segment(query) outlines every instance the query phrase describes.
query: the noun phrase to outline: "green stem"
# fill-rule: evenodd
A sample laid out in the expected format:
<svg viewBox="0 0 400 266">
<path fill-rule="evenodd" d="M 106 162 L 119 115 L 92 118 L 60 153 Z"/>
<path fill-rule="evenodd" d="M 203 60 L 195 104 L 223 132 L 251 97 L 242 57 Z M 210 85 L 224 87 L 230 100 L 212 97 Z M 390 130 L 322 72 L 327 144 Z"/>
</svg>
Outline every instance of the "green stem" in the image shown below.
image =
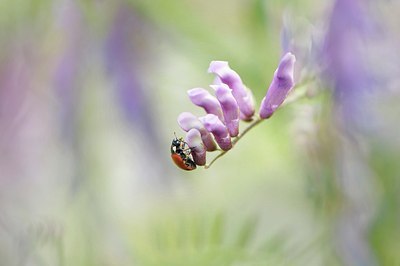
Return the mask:
<svg viewBox="0 0 400 266">
<path fill-rule="evenodd" d="M 238 141 L 248 132 L 253 128 L 259 124 L 264 120 L 258 117 L 243 131 L 243 133 L 236 137 L 232 142 L 232 149 Z M 206 164 L 204 168 L 207 169 L 219 158 L 225 155 L 228 151 L 223 151 L 215 157 L 207 166 Z"/>
</svg>

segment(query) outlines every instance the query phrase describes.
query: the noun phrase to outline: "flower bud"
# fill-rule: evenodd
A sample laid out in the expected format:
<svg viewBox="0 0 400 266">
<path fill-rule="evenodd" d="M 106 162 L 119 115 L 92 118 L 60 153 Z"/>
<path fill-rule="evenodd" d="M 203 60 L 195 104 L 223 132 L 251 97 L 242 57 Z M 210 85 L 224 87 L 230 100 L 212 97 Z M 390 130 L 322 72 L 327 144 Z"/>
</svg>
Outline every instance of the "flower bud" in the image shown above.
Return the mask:
<svg viewBox="0 0 400 266">
<path fill-rule="evenodd" d="M 182 112 L 178 117 L 178 123 L 183 130 L 187 132 L 194 128 L 195 129 L 196 129 L 200 132 L 202 140 L 205 146 L 207 151 L 213 151 L 217 148 L 215 143 L 211 135 L 208 130 L 207 130 L 199 119 L 194 115 L 188 112 Z"/>
<path fill-rule="evenodd" d="M 221 107 L 217 99 L 213 96 L 206 90 L 202 88 L 193 88 L 187 92 L 190 99 L 194 104 L 201 107 L 205 110 L 207 114 L 213 114 L 223 121 L 223 117 Z"/>
<path fill-rule="evenodd" d="M 239 133 L 239 107 L 228 86 L 224 84 L 210 86 L 215 90 L 215 94 L 222 108 L 225 124 L 231 137 L 236 137 Z"/>
<path fill-rule="evenodd" d="M 203 124 L 207 130 L 213 134 L 216 141 L 219 146 L 222 150 L 226 151 L 232 148 L 232 145 L 230 137 L 228 131 L 226 127 L 218 117 L 212 114 L 207 115 L 199 118 L 199 119 Z"/>
<path fill-rule="evenodd" d="M 200 132 L 197 129 L 193 128 L 187 132 L 185 140 L 188 145 L 189 145 L 193 159 L 196 164 L 201 166 L 206 164 L 206 150 L 202 140 Z"/>
<path fill-rule="evenodd" d="M 270 118 L 275 111 L 283 102 L 286 98 L 291 89 L 294 87 L 294 77 L 293 79 L 294 71 L 294 64 L 296 60 L 295 56 L 290 53 L 286 53 L 281 60 L 279 65 L 277 69 L 274 74 L 274 76 L 266 95 L 263 99 L 261 103 L 259 114 L 262 119 Z"/>
<path fill-rule="evenodd" d="M 244 120 L 250 120 L 254 114 L 254 101 L 253 96 L 250 90 L 245 87 L 239 75 L 233 70 L 229 67 L 228 62 L 222 61 L 211 61 L 208 71 L 209 73 L 213 73 L 217 75 L 222 83 L 226 84 L 231 90 L 232 88 L 232 93 L 237 102 L 241 113 Z"/>
</svg>

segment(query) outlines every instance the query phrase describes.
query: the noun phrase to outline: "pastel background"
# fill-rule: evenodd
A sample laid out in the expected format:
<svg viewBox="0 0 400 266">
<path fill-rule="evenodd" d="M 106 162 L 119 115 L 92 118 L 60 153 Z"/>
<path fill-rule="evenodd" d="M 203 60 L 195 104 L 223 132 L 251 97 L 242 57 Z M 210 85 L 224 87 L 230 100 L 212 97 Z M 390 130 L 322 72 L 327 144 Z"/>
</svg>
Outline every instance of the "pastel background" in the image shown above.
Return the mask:
<svg viewBox="0 0 400 266">
<path fill-rule="evenodd" d="M 0 265 L 161 265 L 400 265 L 400 140 L 399 3 L 395 1 L 228 0 L 214 1 L 186 0 L 52 0 L 0 0 Z M 310 79 L 301 89 L 307 96 L 289 102 L 270 118 L 252 130 L 230 151 L 210 168 L 184 172 L 173 164 L 170 157 L 170 145 L 175 132 L 179 137 L 184 134 L 175 120 L 185 110 L 201 116 L 204 112 L 190 103 L 186 91 L 195 87 L 208 88 L 215 78 L 206 72 L 211 60 L 226 60 L 253 92 L 258 107 L 267 90 L 282 54 L 289 51 L 297 55 L 295 81 L 300 83 Z M 247 123 L 240 123 L 241 131 Z"/>
</svg>

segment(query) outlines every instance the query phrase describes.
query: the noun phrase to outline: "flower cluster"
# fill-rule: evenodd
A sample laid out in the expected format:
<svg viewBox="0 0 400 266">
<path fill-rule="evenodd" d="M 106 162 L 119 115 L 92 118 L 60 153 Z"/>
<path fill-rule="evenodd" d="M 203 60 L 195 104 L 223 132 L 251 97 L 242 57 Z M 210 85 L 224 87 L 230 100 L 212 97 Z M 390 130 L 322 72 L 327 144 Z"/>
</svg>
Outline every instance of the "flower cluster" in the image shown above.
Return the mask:
<svg viewBox="0 0 400 266">
<path fill-rule="evenodd" d="M 224 153 L 233 147 L 233 143 L 232 139 L 239 136 L 239 120 L 248 121 L 268 119 L 283 102 L 294 85 L 293 74 L 294 70 L 295 56 L 290 53 L 286 53 L 282 58 L 266 95 L 262 101 L 259 111 L 259 116 L 255 115 L 255 107 L 253 94 L 243 83 L 239 75 L 229 67 L 228 62 L 220 61 L 212 61 L 209 67 L 208 72 L 216 75 L 214 84 L 209 86 L 214 90 L 215 97 L 208 90 L 201 88 L 194 88 L 188 91 L 188 95 L 192 103 L 204 109 L 207 115 L 201 117 L 197 117 L 191 113 L 187 112 L 181 113 L 178 117 L 178 122 L 181 128 L 187 132 L 185 140 L 191 149 L 191 153 L 194 161 L 197 165 L 202 166 L 206 164 L 206 151 L 216 151 L 218 146 Z"/>
</svg>

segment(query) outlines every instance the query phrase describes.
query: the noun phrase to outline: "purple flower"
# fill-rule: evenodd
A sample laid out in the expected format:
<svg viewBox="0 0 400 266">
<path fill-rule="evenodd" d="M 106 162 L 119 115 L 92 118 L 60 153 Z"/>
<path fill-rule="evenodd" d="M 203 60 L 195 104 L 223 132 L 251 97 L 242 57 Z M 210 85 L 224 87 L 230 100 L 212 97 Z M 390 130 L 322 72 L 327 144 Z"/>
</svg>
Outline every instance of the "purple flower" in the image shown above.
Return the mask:
<svg viewBox="0 0 400 266">
<path fill-rule="evenodd" d="M 190 147 L 194 162 L 198 165 L 202 166 L 206 164 L 206 149 L 204 145 L 201 136 L 201 134 L 197 129 L 193 128 L 187 132 L 185 140 L 189 146 Z"/>
<path fill-rule="evenodd" d="M 253 96 L 250 90 L 244 86 L 238 74 L 230 68 L 227 62 L 219 61 L 212 61 L 208 71 L 217 75 L 216 79 L 210 87 L 214 89 L 216 97 L 212 96 L 208 91 L 202 88 L 195 88 L 188 91 L 189 99 L 196 105 L 205 109 L 207 115 L 198 118 L 193 114 L 186 112 L 181 113 L 178 118 L 178 122 L 182 129 L 187 132 L 186 141 L 192 149 L 191 153 L 196 164 L 199 165 L 205 165 L 206 161 L 206 151 L 213 151 L 217 148 L 214 139 L 223 152 L 230 150 L 233 146 L 232 138 L 239 136 L 239 124 L 240 120 L 250 121 L 254 119 L 254 103 Z M 265 118 L 270 117 L 275 110 L 280 106 L 294 85 L 293 77 L 295 58 L 291 53 L 287 53 L 282 59 L 274 75 L 274 77 L 267 95 L 264 99 L 260 111 L 260 117 Z M 213 139 L 210 133 L 215 137 Z"/>
<path fill-rule="evenodd" d="M 250 90 L 245 87 L 239 75 L 233 70 L 229 67 L 228 62 L 222 61 L 212 61 L 207 72 L 216 74 L 222 83 L 226 84 L 231 90 L 232 88 L 232 93 L 238 104 L 243 120 L 251 120 L 254 114 L 254 101 L 253 96 Z"/>
<path fill-rule="evenodd" d="M 337 0 L 334 4 L 332 12 L 329 27 L 325 39 L 322 57 L 324 65 L 326 66 L 325 77 L 333 89 L 336 102 L 342 108 L 336 108 L 343 111 L 345 121 L 352 125 L 361 125 L 360 123 L 370 124 L 370 108 L 368 108 L 366 98 L 376 84 L 377 78 L 373 72 L 370 64 L 368 63 L 367 56 L 371 51 L 372 45 L 377 41 L 374 40 L 375 22 L 374 18 L 368 10 L 365 1 L 356 0 L 350 1 Z"/>
<path fill-rule="evenodd" d="M 196 105 L 201 107 L 205 110 L 207 114 L 213 114 L 217 116 L 222 122 L 224 120 L 222 112 L 221 107 L 217 99 L 213 96 L 206 90 L 202 88 L 195 88 L 188 91 L 188 95 L 191 101 Z"/>
<path fill-rule="evenodd" d="M 201 117 L 199 119 L 204 125 L 207 130 L 213 134 L 215 139 L 219 146 L 222 150 L 226 151 L 232 148 L 232 144 L 230 136 L 227 128 L 219 118 L 216 115 L 210 114 L 205 115 L 207 116 Z"/>
<path fill-rule="evenodd" d="M 215 90 L 215 94 L 218 100 L 221 105 L 226 126 L 231 137 L 236 137 L 239 133 L 239 108 L 237 103 L 235 99 L 232 94 L 232 92 L 227 85 L 223 84 L 218 85 L 210 85 Z"/>
<path fill-rule="evenodd" d="M 332 121 L 336 123 L 336 128 L 339 132 L 335 143 L 339 144 L 335 150 L 336 182 L 341 184 L 340 188 L 343 195 L 343 206 L 345 206 L 339 214 L 335 242 L 338 248 L 338 254 L 345 265 L 378 265 L 373 247 L 368 239 L 371 233 L 370 226 L 374 221 L 377 211 L 374 206 L 369 189 L 374 186 L 375 181 L 371 178 L 375 169 L 369 165 L 373 157 L 367 154 L 372 153 L 359 151 L 360 143 L 363 143 L 363 147 L 375 147 L 377 142 L 381 152 L 383 142 L 378 141 L 367 131 L 386 118 L 382 115 L 377 119 L 374 109 L 375 103 L 380 109 L 383 107 L 391 109 L 380 101 L 380 93 L 387 94 L 384 84 L 376 83 L 384 80 L 376 69 L 387 67 L 387 62 L 396 61 L 395 52 L 391 51 L 391 58 L 377 57 L 374 62 L 370 62 L 371 54 L 377 54 L 376 47 L 379 43 L 379 50 L 387 48 L 383 46 L 384 36 L 378 36 L 377 27 L 383 27 L 375 17 L 376 12 L 370 12 L 369 1 L 355 0 L 350 1 L 336 0 L 334 3 L 327 32 L 321 56 L 324 68 L 324 76 L 328 86 L 332 88 L 335 102 L 333 110 L 334 114 Z M 379 126 L 378 132 L 384 131 L 384 127 Z M 385 211 L 390 212 L 391 210 L 385 206 Z M 394 140 L 389 139 L 391 146 Z"/>
<path fill-rule="evenodd" d="M 275 71 L 273 79 L 266 95 L 262 100 L 260 109 L 259 114 L 262 119 L 266 119 L 272 116 L 275 111 L 283 102 L 286 98 L 291 89 L 294 87 L 294 77 L 293 79 L 294 65 L 296 59 L 294 55 L 290 53 L 286 53 L 281 60 L 279 65 L 276 71 Z"/>
<path fill-rule="evenodd" d="M 74 141 L 76 130 L 77 105 L 79 94 L 78 86 L 77 86 L 79 74 L 82 69 L 82 59 L 84 55 L 82 47 L 84 40 L 84 23 L 82 15 L 78 5 L 76 2 L 70 1 L 72 2 L 64 2 L 60 7 L 60 14 L 57 15 L 60 17 L 60 30 L 63 34 L 65 36 L 66 42 L 65 48 L 55 67 L 54 78 L 54 88 L 60 103 L 60 116 L 63 136 L 71 143 Z"/>
<path fill-rule="evenodd" d="M 196 129 L 200 132 L 202 140 L 208 152 L 209 151 L 213 151 L 217 148 L 215 143 L 211 135 L 198 118 L 194 115 L 188 112 L 182 112 L 178 117 L 178 123 L 183 130 L 187 132 L 191 130 L 192 129 Z"/>
</svg>

